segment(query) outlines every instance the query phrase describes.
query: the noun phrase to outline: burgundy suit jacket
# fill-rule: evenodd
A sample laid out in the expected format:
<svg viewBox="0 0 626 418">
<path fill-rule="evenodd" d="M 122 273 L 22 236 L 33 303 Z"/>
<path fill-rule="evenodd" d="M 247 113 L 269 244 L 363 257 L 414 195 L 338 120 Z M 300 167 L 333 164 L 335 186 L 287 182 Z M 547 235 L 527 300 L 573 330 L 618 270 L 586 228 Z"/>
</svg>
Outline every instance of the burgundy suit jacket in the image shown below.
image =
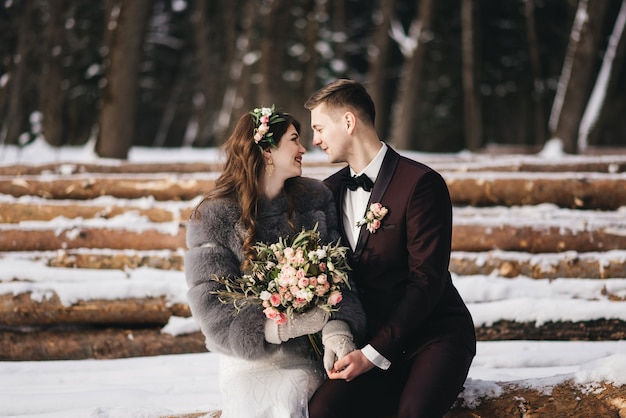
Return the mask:
<svg viewBox="0 0 626 418">
<path fill-rule="evenodd" d="M 447 186 L 441 175 L 427 166 L 399 155 L 389 147 L 371 194 L 370 203 L 380 202 L 388 211 L 379 229 L 372 234 L 363 226 L 351 259 L 353 277 L 367 316 L 367 342 L 390 361 L 412 357 L 424 343 L 433 339 L 454 341 L 465 345 L 474 354 L 476 345 L 474 325 L 470 314 L 453 284 L 448 270 L 451 248 L 452 220 L 452 207 Z M 342 241 L 346 242 L 342 211 L 346 188 L 341 182 L 341 177 L 349 172 L 348 166 L 324 180 L 328 187 L 332 190 L 338 209 Z"/>
</svg>

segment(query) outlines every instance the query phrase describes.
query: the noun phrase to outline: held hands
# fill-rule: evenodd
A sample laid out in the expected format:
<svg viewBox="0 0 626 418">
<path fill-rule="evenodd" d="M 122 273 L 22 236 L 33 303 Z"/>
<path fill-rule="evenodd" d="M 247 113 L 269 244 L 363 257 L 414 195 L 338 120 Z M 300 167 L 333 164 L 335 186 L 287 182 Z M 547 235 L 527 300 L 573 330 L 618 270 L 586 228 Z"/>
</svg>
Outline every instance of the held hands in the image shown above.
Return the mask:
<svg viewBox="0 0 626 418">
<path fill-rule="evenodd" d="M 316 333 L 323 329 L 328 321 L 330 314 L 326 311 L 318 307 L 316 307 L 300 314 L 294 314 L 293 317 L 288 319 L 286 324 L 278 324 L 272 320 L 268 319 L 265 324 L 265 337 L 268 342 L 275 344 L 279 344 L 293 338 L 305 335 Z"/>
<path fill-rule="evenodd" d="M 356 350 L 356 347 L 353 341 L 353 337 L 348 326 L 344 321 L 336 320 L 332 320 L 327 323 L 322 330 L 322 342 L 324 346 L 324 366 L 327 371 L 333 370 L 336 361 L 342 358 L 352 351 Z"/>
<path fill-rule="evenodd" d="M 376 366 L 369 360 L 368 360 L 361 350 L 355 350 L 338 360 L 335 364 L 333 369 L 328 371 L 327 373 L 330 379 L 335 380 L 345 380 L 348 382 L 354 379 L 360 375 L 373 369 Z"/>
</svg>

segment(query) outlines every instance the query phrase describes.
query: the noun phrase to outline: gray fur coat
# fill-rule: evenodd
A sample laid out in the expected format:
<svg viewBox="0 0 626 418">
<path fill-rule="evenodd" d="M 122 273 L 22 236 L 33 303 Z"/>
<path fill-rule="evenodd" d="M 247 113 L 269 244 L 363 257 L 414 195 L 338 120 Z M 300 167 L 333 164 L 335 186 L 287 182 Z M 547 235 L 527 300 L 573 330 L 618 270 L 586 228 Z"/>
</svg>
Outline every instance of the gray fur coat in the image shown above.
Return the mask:
<svg viewBox="0 0 626 418">
<path fill-rule="evenodd" d="M 265 316 L 261 305 L 247 305 L 237 313 L 231 304 L 222 304 L 212 292 L 222 285 L 211 279 L 215 275 L 220 277 L 241 276 L 240 268 L 243 258 L 242 246 L 245 234 L 240 219 L 241 211 L 237 203 L 228 199 L 205 200 L 199 208 L 199 217 L 189 221 L 186 238 L 188 249 L 185 256 L 185 273 L 188 286 L 188 301 L 193 315 L 206 338 L 206 345 L 209 350 L 249 360 L 263 359 L 283 349 L 296 354 L 308 355 L 310 344 L 307 336 L 299 337 L 278 345 L 269 343 L 265 339 L 264 330 Z M 323 242 L 336 242 L 339 237 L 336 211 L 331 193 L 320 181 L 308 178 L 299 177 L 288 180 L 295 183 L 293 188 L 295 209 L 293 219 L 297 231 L 292 230 L 287 221 L 287 199 L 285 192 L 273 200 L 261 200 L 258 204 L 258 214 L 255 240 L 269 243 L 276 242 L 278 238 L 292 236 L 303 228 L 312 229 L 317 224 Z M 346 321 L 350 326 L 357 341 L 365 330 L 365 316 L 353 284 L 352 290 L 344 289 L 343 299 L 332 318 Z"/>
</svg>

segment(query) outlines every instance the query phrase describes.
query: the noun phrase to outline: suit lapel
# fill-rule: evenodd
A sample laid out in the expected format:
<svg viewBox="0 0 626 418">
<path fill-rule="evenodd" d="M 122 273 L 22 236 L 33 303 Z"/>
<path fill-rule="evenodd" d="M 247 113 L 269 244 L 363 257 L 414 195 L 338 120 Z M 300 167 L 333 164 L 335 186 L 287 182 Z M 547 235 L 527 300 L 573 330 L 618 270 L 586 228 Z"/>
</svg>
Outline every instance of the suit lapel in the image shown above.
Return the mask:
<svg viewBox="0 0 626 418">
<path fill-rule="evenodd" d="M 336 173 L 329 179 L 332 183 L 332 190 L 334 190 L 334 194 L 335 202 L 337 210 L 338 226 L 340 234 L 345 246 L 348 242 L 345 236 L 345 232 L 343 214 L 343 207 L 346 194 L 347 187 L 342 183 L 341 178 L 345 175 L 349 175 L 350 171 L 349 166 L 347 166 Z"/>
<path fill-rule="evenodd" d="M 399 160 L 399 154 L 389 146 L 385 156 L 368 202 L 367 209 L 371 203 L 381 202 L 382 197 L 387 189 L 395 171 Z M 371 234 L 366 228 L 365 226 L 362 226 L 354 252 L 355 261 L 356 259 L 357 263 L 363 251 Z M 341 196 L 345 196 L 345 186 L 344 191 Z"/>
</svg>

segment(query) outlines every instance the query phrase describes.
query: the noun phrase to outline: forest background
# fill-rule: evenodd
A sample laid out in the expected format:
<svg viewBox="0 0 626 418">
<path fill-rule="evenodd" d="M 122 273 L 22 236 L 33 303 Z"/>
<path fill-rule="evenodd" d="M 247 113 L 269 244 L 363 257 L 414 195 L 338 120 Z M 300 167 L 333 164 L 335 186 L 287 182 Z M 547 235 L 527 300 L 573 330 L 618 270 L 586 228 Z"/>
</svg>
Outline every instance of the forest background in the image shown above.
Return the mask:
<svg viewBox="0 0 626 418">
<path fill-rule="evenodd" d="M 85 144 L 92 139 L 98 156 L 125 159 L 131 146 L 166 147 L 214 147 L 222 144 L 239 116 L 253 107 L 275 105 L 294 114 L 302 123 L 305 143 L 310 141 L 309 115 L 302 105 L 313 91 L 336 78 L 352 78 L 365 84 L 376 102 L 378 134 L 399 149 L 429 152 L 496 151 L 535 152 L 553 137 L 560 140 L 566 153 L 612 152 L 626 148 L 626 45 L 626 0 L 101 0 L 4 0 L 0 7 L 0 144 L 26 145 L 40 136 L 53 146 Z"/>
</svg>

